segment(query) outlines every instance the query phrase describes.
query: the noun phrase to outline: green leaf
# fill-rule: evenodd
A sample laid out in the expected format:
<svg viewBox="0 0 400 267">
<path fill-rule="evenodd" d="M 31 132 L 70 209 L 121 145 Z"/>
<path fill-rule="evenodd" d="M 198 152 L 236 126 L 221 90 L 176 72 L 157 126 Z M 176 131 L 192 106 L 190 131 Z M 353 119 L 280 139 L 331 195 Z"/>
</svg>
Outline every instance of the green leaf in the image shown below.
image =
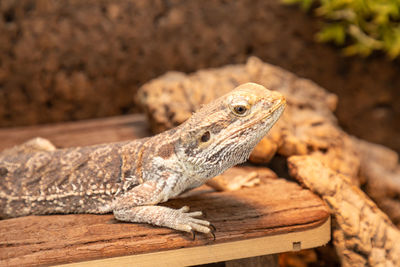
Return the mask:
<svg viewBox="0 0 400 267">
<path fill-rule="evenodd" d="M 321 31 L 319 33 L 318 32 L 316 37 L 318 41 L 323 42 L 333 41 L 335 44 L 339 45 L 343 45 L 345 40 L 346 36 L 345 26 L 343 24 L 339 23 L 332 23 L 334 24 L 329 24 L 323 27 Z"/>
<path fill-rule="evenodd" d="M 394 29 L 387 30 L 383 37 L 385 50 L 386 50 L 390 58 L 394 59 L 395 58 L 400 55 L 400 26 Z"/>
<path fill-rule="evenodd" d="M 314 1 L 315 0 L 303 0 L 301 4 L 301 7 L 302 9 L 307 11 L 308 10 L 309 10 Z"/>
<path fill-rule="evenodd" d="M 360 55 L 364 57 L 368 56 L 371 54 L 372 50 L 370 47 L 366 46 L 361 43 L 355 43 L 344 48 L 343 50 L 343 54 L 347 56 Z"/>
<path fill-rule="evenodd" d="M 302 9 L 308 10 L 313 6 L 316 15 L 322 18 L 324 22 L 323 26 L 316 36 L 316 39 L 321 42 L 334 42 L 335 44 L 345 46 L 343 53 L 347 55 L 356 55 L 368 56 L 374 51 L 384 51 L 389 57 L 393 59 L 400 56 L 400 0 L 280 0 L 286 3 L 299 5 Z"/>
<path fill-rule="evenodd" d="M 309 10 L 314 1 L 315 0 L 280 0 L 285 4 L 299 4 L 302 9 L 306 11 Z"/>
</svg>

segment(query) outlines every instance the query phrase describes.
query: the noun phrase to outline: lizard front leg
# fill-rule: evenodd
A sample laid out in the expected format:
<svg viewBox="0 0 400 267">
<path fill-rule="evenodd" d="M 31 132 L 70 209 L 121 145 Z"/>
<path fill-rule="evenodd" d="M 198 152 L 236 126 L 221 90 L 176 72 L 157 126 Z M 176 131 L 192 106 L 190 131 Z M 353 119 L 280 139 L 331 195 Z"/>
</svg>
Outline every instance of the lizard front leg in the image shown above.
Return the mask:
<svg viewBox="0 0 400 267">
<path fill-rule="evenodd" d="M 176 209 L 160 206 L 154 206 L 158 203 L 166 200 L 163 195 L 163 190 L 165 187 L 165 183 L 150 181 L 149 181 L 137 186 L 128 192 L 115 198 L 112 205 L 114 215 L 117 220 L 141 223 L 147 223 L 159 226 L 171 228 L 177 230 L 188 232 L 192 232 L 195 231 L 203 233 L 211 233 L 210 222 L 195 218 L 202 215 L 202 211 L 189 212 L 189 207 L 185 206 L 180 209 Z"/>
</svg>

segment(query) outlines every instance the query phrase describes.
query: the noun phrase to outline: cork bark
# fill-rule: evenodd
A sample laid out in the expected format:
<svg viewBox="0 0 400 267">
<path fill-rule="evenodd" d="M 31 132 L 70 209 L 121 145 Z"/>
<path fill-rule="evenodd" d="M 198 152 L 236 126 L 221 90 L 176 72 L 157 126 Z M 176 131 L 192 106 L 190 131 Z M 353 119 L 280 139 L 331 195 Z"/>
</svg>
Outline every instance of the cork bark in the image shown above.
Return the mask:
<svg viewBox="0 0 400 267">
<path fill-rule="evenodd" d="M 399 158 L 397 153 L 383 146 L 364 141 L 359 139 L 353 138 L 353 141 L 356 145 L 361 159 L 360 174 L 360 178 L 363 184 L 365 184 L 365 191 L 392 220 L 396 225 L 400 226 L 400 166 L 398 162 Z"/>
<path fill-rule="evenodd" d="M 336 219 L 333 235 L 335 247 L 342 261 L 342 266 L 400 266 L 400 231 L 391 221 L 362 190 L 353 185 L 350 178 L 334 171 L 324 165 L 321 160 L 313 156 L 293 156 L 288 158 L 288 163 L 290 174 L 307 187 L 322 197 L 329 206 Z"/>
</svg>

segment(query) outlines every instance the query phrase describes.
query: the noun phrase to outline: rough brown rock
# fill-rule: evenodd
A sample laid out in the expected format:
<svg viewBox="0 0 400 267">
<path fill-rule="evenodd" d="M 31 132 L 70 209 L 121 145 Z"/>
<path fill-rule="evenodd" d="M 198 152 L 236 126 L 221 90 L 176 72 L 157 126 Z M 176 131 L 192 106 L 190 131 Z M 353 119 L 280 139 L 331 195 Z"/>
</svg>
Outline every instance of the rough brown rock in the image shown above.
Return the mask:
<svg viewBox="0 0 400 267">
<path fill-rule="evenodd" d="M 336 250 L 341 258 L 342 266 L 399 266 L 400 264 L 400 230 L 395 227 L 386 214 L 381 211 L 358 187 L 354 186 L 349 177 L 339 174 L 323 164 L 320 159 L 313 156 L 293 156 L 288 159 L 290 174 L 310 189 L 321 196 L 329 206 L 336 219 L 333 235 Z"/>
</svg>

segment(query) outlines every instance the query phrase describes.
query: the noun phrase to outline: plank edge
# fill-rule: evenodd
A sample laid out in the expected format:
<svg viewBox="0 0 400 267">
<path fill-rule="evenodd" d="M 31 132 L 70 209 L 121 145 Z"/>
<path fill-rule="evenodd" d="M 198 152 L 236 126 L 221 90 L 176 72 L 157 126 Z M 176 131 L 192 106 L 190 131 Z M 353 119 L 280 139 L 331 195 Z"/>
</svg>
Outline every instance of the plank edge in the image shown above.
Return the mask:
<svg viewBox="0 0 400 267">
<path fill-rule="evenodd" d="M 79 266 L 89 267 L 94 266 L 104 267 L 117 266 L 139 266 L 143 267 L 152 266 L 184 266 L 197 265 L 238 259 L 273 254 L 317 247 L 324 245 L 330 241 L 331 235 L 331 221 L 330 217 L 322 224 L 314 228 L 302 231 L 275 235 L 250 239 L 203 246 L 185 248 L 135 255 L 117 257 L 59 265 L 56 266 L 70 267 Z"/>
</svg>

